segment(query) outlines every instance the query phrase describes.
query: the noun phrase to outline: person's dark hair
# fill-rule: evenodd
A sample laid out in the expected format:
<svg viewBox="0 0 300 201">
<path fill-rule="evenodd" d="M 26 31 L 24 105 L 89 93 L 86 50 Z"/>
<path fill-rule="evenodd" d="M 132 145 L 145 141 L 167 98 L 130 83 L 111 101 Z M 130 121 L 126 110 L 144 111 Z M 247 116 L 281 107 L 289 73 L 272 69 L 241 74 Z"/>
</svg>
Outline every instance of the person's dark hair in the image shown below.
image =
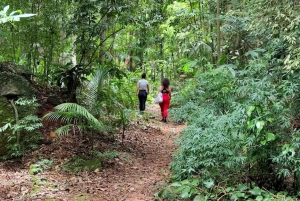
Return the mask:
<svg viewBox="0 0 300 201">
<path fill-rule="evenodd" d="M 143 73 L 142 76 L 143 79 L 147 78 L 146 77 L 146 73 Z"/>
<path fill-rule="evenodd" d="M 163 87 L 168 88 L 170 84 L 170 82 L 168 78 L 163 78 L 161 81 L 162 86 L 165 86 Z"/>
</svg>

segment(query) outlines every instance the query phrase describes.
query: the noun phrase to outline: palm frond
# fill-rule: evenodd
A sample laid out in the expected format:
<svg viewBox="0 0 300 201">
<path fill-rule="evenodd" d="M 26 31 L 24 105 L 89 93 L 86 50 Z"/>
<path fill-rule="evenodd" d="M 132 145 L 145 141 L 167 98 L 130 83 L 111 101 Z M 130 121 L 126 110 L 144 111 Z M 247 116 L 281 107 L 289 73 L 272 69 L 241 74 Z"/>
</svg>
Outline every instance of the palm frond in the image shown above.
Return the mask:
<svg viewBox="0 0 300 201">
<path fill-rule="evenodd" d="M 75 103 L 65 103 L 58 105 L 54 108 L 55 110 L 56 111 L 46 114 L 43 118 L 43 119 L 47 119 L 51 121 L 57 121 L 59 120 L 64 123 L 69 124 L 71 123 L 76 124 L 80 122 L 86 121 L 87 123 L 88 124 L 92 126 L 96 129 L 98 129 L 102 127 L 102 123 L 97 120 L 89 111 L 82 106 L 79 105 Z"/>
<path fill-rule="evenodd" d="M 73 125 L 69 124 L 68 125 L 62 126 L 57 129 L 54 131 L 57 135 L 62 136 L 67 136 L 68 135 L 70 130 Z"/>
<path fill-rule="evenodd" d="M 89 93 L 87 97 L 87 101 L 89 107 L 90 105 L 92 109 L 93 104 L 96 102 L 98 94 L 102 87 L 103 82 L 108 78 L 109 73 L 110 69 L 107 67 L 100 67 L 96 72 L 94 76 L 91 79 L 87 86 Z"/>
</svg>

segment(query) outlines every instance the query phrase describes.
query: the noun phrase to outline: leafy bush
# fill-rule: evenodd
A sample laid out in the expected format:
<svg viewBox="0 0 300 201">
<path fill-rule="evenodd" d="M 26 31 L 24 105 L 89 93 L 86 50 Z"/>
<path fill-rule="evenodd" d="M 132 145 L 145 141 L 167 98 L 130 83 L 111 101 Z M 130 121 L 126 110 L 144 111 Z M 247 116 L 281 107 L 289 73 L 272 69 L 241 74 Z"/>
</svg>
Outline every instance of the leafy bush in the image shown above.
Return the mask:
<svg viewBox="0 0 300 201">
<path fill-rule="evenodd" d="M 31 109 L 35 110 L 38 106 L 35 98 L 31 100 L 23 99 L 21 98 L 14 102 L 11 99 L 11 102 L 15 110 L 15 115 L 16 115 L 14 120 L 8 118 L 8 122 L 4 126 L 0 128 L 0 131 L 7 140 L 6 148 L 7 150 L 7 154 L 1 158 L 6 159 L 14 157 L 19 157 L 23 155 L 29 149 L 33 149 L 37 148 L 37 144 L 41 141 L 42 137 L 37 130 L 42 126 L 41 119 L 34 115 L 29 115 L 19 119 L 18 114 L 18 105 L 24 105 Z M 5 132 L 7 130 L 12 131 L 12 134 Z"/>
<path fill-rule="evenodd" d="M 180 121 L 187 120 L 189 126 L 183 131 L 178 143 L 179 147 L 171 165 L 174 176 L 178 181 L 198 175 L 202 181 L 212 179 L 217 183 L 224 183 L 230 186 L 254 180 L 258 186 L 276 190 L 284 190 L 289 184 L 285 181 L 289 176 L 296 185 L 299 180 L 299 153 L 295 150 L 299 150 L 299 130 L 293 123 L 298 116 L 297 108 L 299 107 L 299 95 L 295 95 L 299 90 L 299 85 L 295 83 L 300 74 L 288 74 L 283 70 L 278 69 L 272 73 L 261 73 L 270 71 L 266 58 L 251 60 L 246 68 L 242 70 L 230 69 L 226 66 L 203 73 L 198 73 L 193 81 L 188 84 L 187 89 L 183 89 L 183 93 L 178 93 L 174 98 L 178 103 L 173 105 L 181 106 L 172 110 L 174 120 Z"/>
<path fill-rule="evenodd" d="M 166 199 L 171 200 L 182 199 L 186 199 L 196 201 L 222 200 L 226 200 L 235 201 L 239 200 L 258 201 L 268 200 L 269 201 L 292 201 L 297 199 L 287 196 L 287 192 L 280 192 L 276 193 L 264 190 L 256 186 L 251 187 L 243 184 L 239 184 L 236 186 L 225 187 L 221 186 L 215 186 L 214 181 L 210 179 L 201 183 L 200 182 L 199 178 L 194 178 L 192 179 L 188 179 L 178 182 L 174 182 L 158 193 L 154 194 L 157 199 Z"/>
<path fill-rule="evenodd" d="M 98 134 L 105 131 L 109 131 L 118 126 L 122 126 L 124 130 L 130 116 L 130 111 L 134 106 L 134 101 L 132 97 L 136 97 L 130 93 L 130 89 L 132 88 L 132 82 L 126 82 L 121 71 L 112 67 L 99 67 L 95 74 L 90 78 L 89 82 L 85 82 L 83 86 L 81 86 L 80 93 L 77 97 L 80 103 L 64 103 L 56 106 L 54 111 L 44 116 L 45 119 L 52 121 L 59 121 L 66 125 L 59 128 L 54 132 L 60 135 L 66 135 L 70 133 L 71 128 L 77 127 L 79 131 L 89 136 L 91 141 L 93 142 L 94 134 Z M 116 73 L 116 76 L 108 80 L 108 78 Z M 134 95 L 135 90 L 131 91 Z"/>
</svg>

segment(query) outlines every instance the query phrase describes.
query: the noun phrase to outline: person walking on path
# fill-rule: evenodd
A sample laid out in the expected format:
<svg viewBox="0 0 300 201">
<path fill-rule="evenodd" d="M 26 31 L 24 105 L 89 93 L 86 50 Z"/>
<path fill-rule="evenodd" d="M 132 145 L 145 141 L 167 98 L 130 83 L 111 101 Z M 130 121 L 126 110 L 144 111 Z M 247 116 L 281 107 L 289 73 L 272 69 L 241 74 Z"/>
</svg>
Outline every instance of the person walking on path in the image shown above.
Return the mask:
<svg viewBox="0 0 300 201">
<path fill-rule="evenodd" d="M 149 89 L 150 89 L 148 81 L 146 79 L 146 75 L 144 72 L 142 75 L 142 79 L 138 81 L 137 85 L 136 94 L 138 96 L 139 102 L 139 107 L 140 111 L 145 111 L 145 106 L 147 98 L 147 96 L 149 93 Z"/>
<path fill-rule="evenodd" d="M 171 98 L 171 93 L 170 82 L 168 78 L 163 78 L 161 82 L 161 86 L 159 88 L 158 92 L 161 92 L 162 94 L 163 101 L 160 103 L 159 103 L 161 110 L 162 120 L 163 122 L 167 122 L 168 112 L 169 107 Z"/>
</svg>

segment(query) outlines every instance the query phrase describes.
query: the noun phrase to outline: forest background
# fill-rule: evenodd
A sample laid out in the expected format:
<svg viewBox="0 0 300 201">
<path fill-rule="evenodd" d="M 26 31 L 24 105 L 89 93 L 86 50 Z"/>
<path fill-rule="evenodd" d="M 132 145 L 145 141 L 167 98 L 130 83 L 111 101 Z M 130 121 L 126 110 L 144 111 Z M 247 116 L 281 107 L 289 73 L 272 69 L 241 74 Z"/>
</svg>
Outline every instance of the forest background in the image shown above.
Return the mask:
<svg viewBox="0 0 300 201">
<path fill-rule="evenodd" d="M 70 126 L 75 124 L 92 138 L 95 134 L 109 130 L 112 121 L 125 128 L 131 110 L 135 108 L 136 99 L 134 95 L 136 82 L 142 72 L 146 72 L 154 88 L 162 77 L 170 77 L 175 93 L 173 104 L 173 120 L 180 122 L 187 122 L 188 126 L 183 132 L 178 142 L 179 148 L 170 167 L 173 173 L 172 184 L 156 195 L 159 197 L 203 200 L 227 198 L 232 200 L 247 199 L 256 200 L 286 198 L 286 193 L 277 193 L 284 191 L 296 197 L 300 187 L 299 152 L 300 143 L 299 122 L 299 42 L 300 0 L 191 0 L 181 1 L 157 0 L 131 1 L 127 0 L 45 1 L 32 0 L 24 2 L 13 0 L 1 0 L 0 8 L 10 5 L 10 10 L 3 9 L 4 14 L 20 9 L 25 13 L 33 13 L 37 16 L 24 19 L 20 22 L 2 23 L 0 30 L 0 61 L 9 61 L 26 66 L 31 70 L 35 81 L 46 87 L 65 91 L 66 97 L 69 103 L 61 105 L 47 117 L 53 120 L 65 117 L 67 125 L 55 131 L 59 134 L 68 134 Z M 13 149 L 10 156 L 15 156 Z"/>
</svg>

